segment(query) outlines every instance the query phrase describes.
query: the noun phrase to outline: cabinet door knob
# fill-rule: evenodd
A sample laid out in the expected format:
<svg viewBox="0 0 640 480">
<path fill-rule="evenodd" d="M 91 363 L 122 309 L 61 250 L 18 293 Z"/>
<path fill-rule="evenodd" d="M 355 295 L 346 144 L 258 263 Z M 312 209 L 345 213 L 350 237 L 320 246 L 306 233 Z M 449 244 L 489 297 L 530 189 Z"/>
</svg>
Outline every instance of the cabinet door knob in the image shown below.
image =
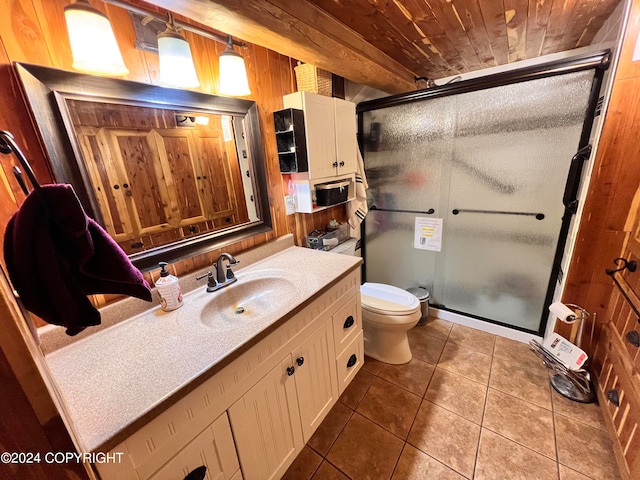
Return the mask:
<svg viewBox="0 0 640 480">
<path fill-rule="evenodd" d="M 632 330 L 627 333 L 625 337 L 627 341 L 627 342 L 636 347 L 640 347 L 640 332 L 639 334 L 637 330 Z"/>
<path fill-rule="evenodd" d="M 349 315 L 345 321 L 343 327 L 345 329 L 349 328 L 353 326 L 355 322 L 353 316 Z"/>
<path fill-rule="evenodd" d="M 613 403 L 618 408 L 620 404 L 620 400 L 618 392 L 614 389 L 612 389 L 607 392 L 607 397 L 611 403 Z"/>
<path fill-rule="evenodd" d="M 286 369 L 286 371 L 288 376 L 292 376 L 295 372 L 295 368 L 292 366 L 291 366 Z"/>
<path fill-rule="evenodd" d="M 341 167 L 345 166 L 345 162 L 343 161 L 342 160 L 339 164 Z"/>
<path fill-rule="evenodd" d="M 352 367 L 356 364 L 357 360 L 357 356 L 354 354 L 352 354 L 349 359 L 347 363 L 347 368 L 351 368 Z"/>
<path fill-rule="evenodd" d="M 206 475 L 207 470 L 207 466 L 200 466 L 193 470 L 184 477 L 184 480 L 204 480 Z"/>
<path fill-rule="evenodd" d="M 302 366 L 304 363 L 304 357 L 301 356 L 296 359 L 296 362 L 298 366 Z"/>
<path fill-rule="evenodd" d="M 337 162 L 333 162 L 332 166 L 335 168 L 339 167 L 338 166 L 338 162 L 336 161 Z"/>
</svg>

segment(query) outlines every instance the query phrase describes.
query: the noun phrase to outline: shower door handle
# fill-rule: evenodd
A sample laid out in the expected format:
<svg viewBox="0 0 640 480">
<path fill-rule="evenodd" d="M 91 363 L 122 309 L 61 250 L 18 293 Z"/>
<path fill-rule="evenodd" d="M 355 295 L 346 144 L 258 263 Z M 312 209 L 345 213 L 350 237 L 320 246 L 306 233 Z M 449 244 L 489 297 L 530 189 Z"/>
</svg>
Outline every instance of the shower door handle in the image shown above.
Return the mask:
<svg viewBox="0 0 640 480">
<path fill-rule="evenodd" d="M 563 197 L 563 203 L 566 209 L 574 215 L 577 211 L 577 196 L 582 169 L 584 161 L 588 160 L 592 151 L 592 146 L 589 144 L 577 151 L 571 161 L 567 181 Z"/>
<path fill-rule="evenodd" d="M 538 220 L 542 220 L 546 217 L 543 213 L 527 212 L 505 211 L 484 210 L 472 209 L 453 209 L 451 213 L 454 215 L 458 215 L 461 213 L 472 213 L 489 214 L 510 215 L 529 216 L 534 217 Z"/>
</svg>

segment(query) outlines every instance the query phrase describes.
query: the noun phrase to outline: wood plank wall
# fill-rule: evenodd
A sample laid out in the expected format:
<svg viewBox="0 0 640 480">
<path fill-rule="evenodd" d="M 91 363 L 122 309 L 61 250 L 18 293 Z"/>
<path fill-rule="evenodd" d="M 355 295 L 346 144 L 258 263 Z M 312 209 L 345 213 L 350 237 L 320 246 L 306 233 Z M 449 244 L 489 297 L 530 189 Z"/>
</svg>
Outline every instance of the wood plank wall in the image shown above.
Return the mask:
<svg viewBox="0 0 640 480">
<path fill-rule="evenodd" d="M 638 163 L 640 156 L 640 145 L 637 141 L 637 135 L 640 130 L 640 61 L 632 61 L 633 52 L 640 29 L 640 0 L 634 0 L 618 68 L 615 77 L 612 95 L 594 163 L 594 167 L 573 257 L 569 268 L 563 302 L 583 305 L 589 312 L 596 313 L 597 319 L 593 326 L 593 315 L 584 329 L 583 347 L 589 355 L 594 355 L 595 347 L 603 327 L 609 320 L 606 315 L 610 297 L 614 287 L 611 278 L 605 274 L 605 269 L 614 268 L 613 259 L 620 255 L 630 227 L 625 224 L 636 191 L 640 183 L 640 169 Z M 591 336 L 592 325 L 594 329 L 593 340 Z"/>
<path fill-rule="evenodd" d="M 72 70 L 72 59 L 62 9 L 72 0 L 10 0 L 4 3 L 0 23 L 0 129 L 12 132 L 18 144 L 32 164 L 41 183 L 53 182 L 53 175 L 11 72 L 11 62 L 25 62 Z M 303 246 L 304 235 L 314 229 L 324 226 L 330 218 L 344 219 L 344 206 L 335 207 L 319 214 L 295 214 L 287 217 L 285 213 L 283 181 L 279 171 L 275 142 L 272 112 L 282 108 L 282 96 L 295 91 L 294 60 L 257 45 L 250 44 L 241 53 L 245 57 L 252 96 L 246 97 L 257 102 L 266 164 L 270 208 L 274 226 L 274 230 L 229 246 L 223 250 L 235 254 L 292 232 L 298 244 Z M 159 66 L 158 55 L 134 49 L 135 33 L 128 13 L 123 9 L 94 0 L 92 4 L 107 14 L 114 29 L 119 46 L 130 73 L 126 79 L 150 83 L 158 83 Z M 183 32 L 190 43 L 200 83 L 199 91 L 211 94 L 217 94 L 218 72 L 218 56 L 225 49 L 224 45 L 189 32 Z M 0 182 L 0 233 L 3 239 L 7 221 L 24 197 L 10 172 L 10 168 L 16 161 L 12 155 L 1 157 Z M 211 264 L 222 251 L 216 250 L 200 256 L 177 262 L 172 266 L 174 275 L 183 275 Z M 120 297 L 96 295 L 93 302 L 101 306 Z M 176 16 L 181 21 L 193 23 L 187 19 Z M 153 282 L 152 274 L 146 274 L 149 281 Z M 155 11 L 164 12 L 157 7 L 149 7 Z"/>
</svg>

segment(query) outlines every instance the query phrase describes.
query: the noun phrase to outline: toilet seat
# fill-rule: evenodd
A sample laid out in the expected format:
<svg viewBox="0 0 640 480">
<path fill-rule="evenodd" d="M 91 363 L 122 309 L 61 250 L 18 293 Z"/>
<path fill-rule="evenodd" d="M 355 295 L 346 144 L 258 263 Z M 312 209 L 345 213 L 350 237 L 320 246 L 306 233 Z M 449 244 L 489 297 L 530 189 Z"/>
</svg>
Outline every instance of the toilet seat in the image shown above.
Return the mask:
<svg viewBox="0 0 640 480">
<path fill-rule="evenodd" d="M 420 302 L 414 295 L 404 290 L 394 286 L 383 284 L 368 282 L 360 286 L 362 308 L 370 312 L 381 315 L 396 316 L 411 316 L 417 312 L 420 308 Z M 390 323 L 395 323 L 390 317 Z"/>
</svg>

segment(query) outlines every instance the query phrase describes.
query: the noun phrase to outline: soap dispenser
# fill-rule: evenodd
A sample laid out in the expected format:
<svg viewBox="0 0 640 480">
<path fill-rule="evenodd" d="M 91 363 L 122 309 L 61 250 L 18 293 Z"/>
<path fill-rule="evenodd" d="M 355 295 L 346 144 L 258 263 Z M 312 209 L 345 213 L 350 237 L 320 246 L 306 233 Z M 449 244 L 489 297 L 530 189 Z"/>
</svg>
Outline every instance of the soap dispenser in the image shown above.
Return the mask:
<svg viewBox="0 0 640 480">
<path fill-rule="evenodd" d="M 183 298 L 178 279 L 176 276 L 171 275 L 167 269 L 168 263 L 164 262 L 158 262 L 161 269 L 160 277 L 155 284 L 159 293 L 162 310 L 167 311 L 175 310 L 183 305 Z"/>
</svg>

